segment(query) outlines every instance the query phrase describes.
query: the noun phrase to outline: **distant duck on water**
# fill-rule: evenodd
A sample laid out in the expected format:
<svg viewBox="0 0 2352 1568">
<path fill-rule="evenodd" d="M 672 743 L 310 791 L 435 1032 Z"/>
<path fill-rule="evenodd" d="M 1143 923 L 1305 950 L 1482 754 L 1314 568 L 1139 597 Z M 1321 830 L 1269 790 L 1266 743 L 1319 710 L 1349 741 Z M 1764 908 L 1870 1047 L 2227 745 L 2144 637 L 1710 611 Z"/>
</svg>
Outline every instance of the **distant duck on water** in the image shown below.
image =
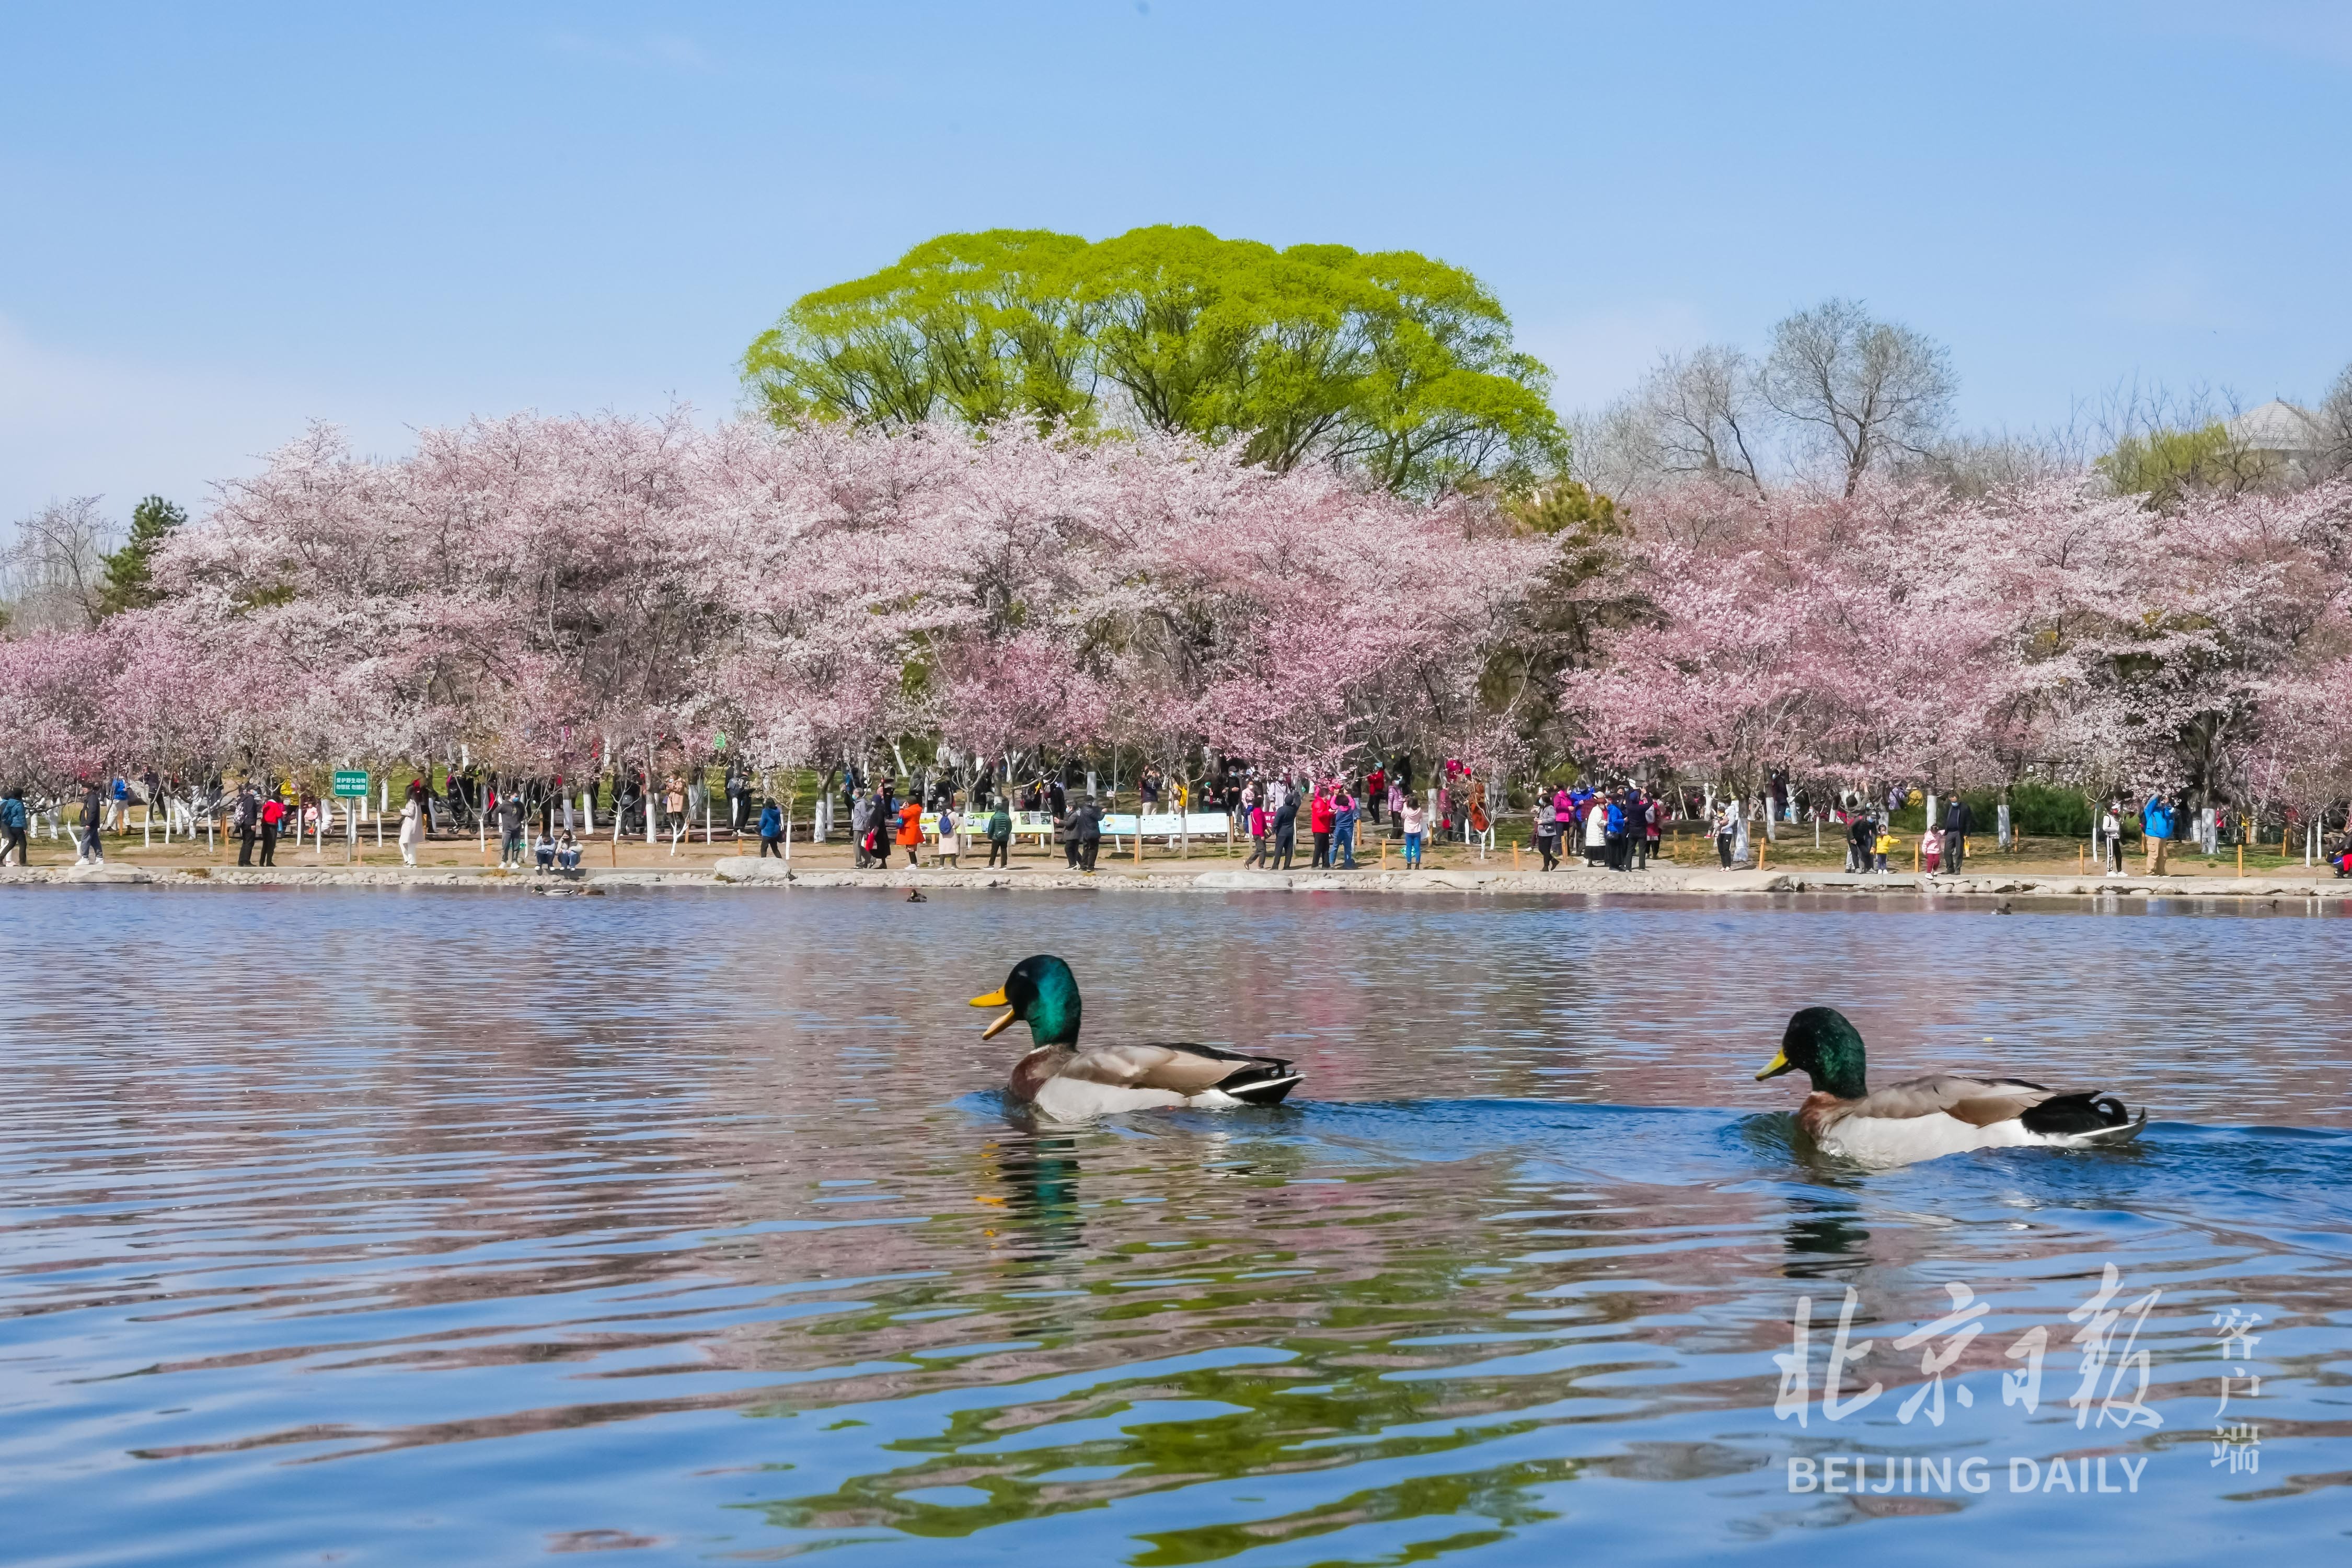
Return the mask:
<svg viewBox="0 0 2352 1568">
<path fill-rule="evenodd" d="M 1101 1114 L 1163 1107 L 1223 1108 L 1279 1103 L 1303 1077 L 1287 1060 L 1241 1054 L 1195 1043 L 1159 1042 L 1079 1047 L 1081 1004 L 1074 975 L 1066 963 L 1055 955 L 1035 955 L 1014 966 L 999 990 L 971 999 L 971 1006 L 1007 1009 L 982 1032 L 991 1038 L 1017 1021 L 1029 1024 L 1034 1047 L 1015 1065 L 1008 1089 L 1012 1097 L 1057 1121 L 1080 1121 Z"/>
<path fill-rule="evenodd" d="M 1798 1122 L 1824 1152 L 1870 1165 L 1895 1166 L 1975 1149 L 2024 1146 L 2093 1149 L 2125 1142 L 2136 1136 L 2147 1121 L 2144 1108 L 2136 1119 L 2117 1098 L 2096 1091 L 2059 1093 L 2030 1080 L 1932 1074 L 1870 1091 L 1865 1081 L 1864 1042 L 1852 1023 L 1833 1008 L 1816 1005 L 1791 1016 L 1780 1052 L 1756 1076 L 1759 1081 L 1796 1069 L 1807 1072 L 1813 1089 L 1798 1111 Z"/>
</svg>

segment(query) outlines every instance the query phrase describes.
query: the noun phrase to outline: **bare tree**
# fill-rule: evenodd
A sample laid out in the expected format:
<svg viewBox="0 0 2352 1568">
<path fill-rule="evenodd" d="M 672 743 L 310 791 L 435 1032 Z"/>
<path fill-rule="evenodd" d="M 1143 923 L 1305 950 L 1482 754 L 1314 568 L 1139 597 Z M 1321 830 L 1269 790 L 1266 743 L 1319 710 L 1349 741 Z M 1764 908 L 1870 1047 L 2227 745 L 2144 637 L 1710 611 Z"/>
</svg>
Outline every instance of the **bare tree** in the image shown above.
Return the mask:
<svg viewBox="0 0 2352 1568">
<path fill-rule="evenodd" d="M 1710 344 L 1686 355 L 1664 355 L 1637 395 L 1636 404 L 1654 437 L 1662 468 L 1669 474 L 1736 482 L 1760 491 L 1758 436 L 1763 410 L 1755 364 L 1737 348 Z"/>
<path fill-rule="evenodd" d="M 2324 475 L 2352 473 L 2352 364 L 2346 365 L 2313 413 L 2326 447 L 2321 469 Z"/>
<path fill-rule="evenodd" d="M 1903 455 L 1889 466 L 1897 478 L 1937 483 L 1962 496 L 1979 496 L 2042 480 L 2080 474 L 2091 465 L 2078 424 L 2019 433 L 2005 428 L 1948 437 L 1924 456 Z"/>
<path fill-rule="evenodd" d="M 2090 465 L 2108 485 L 2122 492 L 2149 494 L 2160 507 L 2168 507 L 2190 492 L 2237 494 L 2252 489 L 2289 487 L 2306 478 L 2302 464 L 2263 446 L 2240 422 L 2246 407 L 2234 394 L 2197 382 L 2179 394 L 2161 383 L 2144 384 L 2136 379 L 2116 384 L 2102 395 L 2089 422 L 2098 454 Z"/>
<path fill-rule="evenodd" d="M 103 556 L 115 542 L 116 531 L 98 511 L 99 497 L 90 496 L 53 502 L 17 522 L 16 538 L 0 555 L 0 600 L 6 604 L 6 624 L 13 629 L 79 628 L 96 625 L 100 615 L 99 595 L 104 580 Z"/>
<path fill-rule="evenodd" d="M 1945 349 L 1914 330 L 1874 320 L 1858 301 L 1834 299 L 1778 322 L 1760 381 L 1764 398 L 1810 447 L 1832 460 L 1841 473 L 1844 493 L 1852 495 L 1872 467 L 1905 454 L 1925 458 L 1947 426 L 1957 383 Z"/>
<path fill-rule="evenodd" d="M 1608 495 L 1632 494 L 1674 479 L 1700 478 L 1762 490 L 1760 427 L 1764 413 L 1755 364 L 1737 348 L 1710 344 L 1686 354 L 1664 353 L 1635 391 L 1575 428 L 1573 438 L 1584 481 Z"/>
</svg>

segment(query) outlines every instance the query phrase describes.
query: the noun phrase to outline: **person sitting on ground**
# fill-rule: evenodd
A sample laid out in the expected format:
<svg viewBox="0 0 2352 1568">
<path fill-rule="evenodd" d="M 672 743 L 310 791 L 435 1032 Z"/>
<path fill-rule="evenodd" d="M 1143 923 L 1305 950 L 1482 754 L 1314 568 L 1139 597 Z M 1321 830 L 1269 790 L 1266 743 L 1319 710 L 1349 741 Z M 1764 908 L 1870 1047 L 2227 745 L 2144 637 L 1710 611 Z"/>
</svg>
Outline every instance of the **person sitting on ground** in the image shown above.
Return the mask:
<svg viewBox="0 0 2352 1568">
<path fill-rule="evenodd" d="M 565 828 L 560 834 L 556 841 L 556 868 L 562 872 L 573 872 L 578 869 L 582 850 L 582 847 L 570 828 Z"/>
<path fill-rule="evenodd" d="M 551 837 L 541 837 L 536 843 L 533 849 L 536 868 L 540 870 L 549 870 L 554 868 L 556 854 L 556 842 Z"/>
</svg>

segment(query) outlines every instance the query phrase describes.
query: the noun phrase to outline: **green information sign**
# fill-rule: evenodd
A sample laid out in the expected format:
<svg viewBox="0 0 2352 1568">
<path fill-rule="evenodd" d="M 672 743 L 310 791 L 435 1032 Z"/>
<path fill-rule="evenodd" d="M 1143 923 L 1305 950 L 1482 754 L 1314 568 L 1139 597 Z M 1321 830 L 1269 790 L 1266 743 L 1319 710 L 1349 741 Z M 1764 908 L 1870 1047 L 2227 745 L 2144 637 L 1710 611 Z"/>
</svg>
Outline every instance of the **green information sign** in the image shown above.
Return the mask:
<svg viewBox="0 0 2352 1568">
<path fill-rule="evenodd" d="M 333 793 L 336 797 L 364 798 L 370 792 L 370 776 L 365 771 L 339 771 L 334 774 Z"/>
</svg>

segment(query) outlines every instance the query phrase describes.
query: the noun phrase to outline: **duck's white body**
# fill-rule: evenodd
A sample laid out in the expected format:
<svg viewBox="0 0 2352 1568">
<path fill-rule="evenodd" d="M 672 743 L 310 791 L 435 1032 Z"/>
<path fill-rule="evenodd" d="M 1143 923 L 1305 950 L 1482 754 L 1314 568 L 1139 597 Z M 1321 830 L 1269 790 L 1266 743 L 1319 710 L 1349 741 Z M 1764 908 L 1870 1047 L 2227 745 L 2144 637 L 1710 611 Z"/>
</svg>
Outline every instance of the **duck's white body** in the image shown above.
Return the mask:
<svg viewBox="0 0 2352 1568">
<path fill-rule="evenodd" d="M 1008 1092 L 1051 1120 L 1074 1122 L 1126 1111 L 1181 1106 L 1206 1110 L 1277 1103 L 1302 1077 L 1279 1059 L 1247 1056 L 1193 1044 L 1142 1044 L 1076 1049 L 1066 1046 L 1039 1047 L 1015 1065 Z"/>
<path fill-rule="evenodd" d="M 1205 1109 L 1223 1109 L 1241 1106 L 1244 1101 L 1214 1089 L 1190 1097 L 1167 1089 L 1125 1088 L 1058 1078 L 1049 1079 L 1030 1103 L 1053 1121 L 1076 1121 L 1128 1111 L 1180 1106 Z"/>
<path fill-rule="evenodd" d="M 1809 1096 L 1799 1111 L 1799 1121 L 1823 1152 L 1874 1166 L 1895 1166 L 1979 1149 L 2028 1146 L 2082 1149 L 2128 1141 L 2146 1121 L 2145 1110 L 2137 1121 L 2078 1131 L 2037 1131 L 2026 1123 L 2025 1113 L 2060 1096 L 2042 1086 L 2021 1080 L 1983 1079 L 1949 1075 L 1932 1075 L 1898 1083 L 1849 1101 L 1818 1090 Z"/>
</svg>

